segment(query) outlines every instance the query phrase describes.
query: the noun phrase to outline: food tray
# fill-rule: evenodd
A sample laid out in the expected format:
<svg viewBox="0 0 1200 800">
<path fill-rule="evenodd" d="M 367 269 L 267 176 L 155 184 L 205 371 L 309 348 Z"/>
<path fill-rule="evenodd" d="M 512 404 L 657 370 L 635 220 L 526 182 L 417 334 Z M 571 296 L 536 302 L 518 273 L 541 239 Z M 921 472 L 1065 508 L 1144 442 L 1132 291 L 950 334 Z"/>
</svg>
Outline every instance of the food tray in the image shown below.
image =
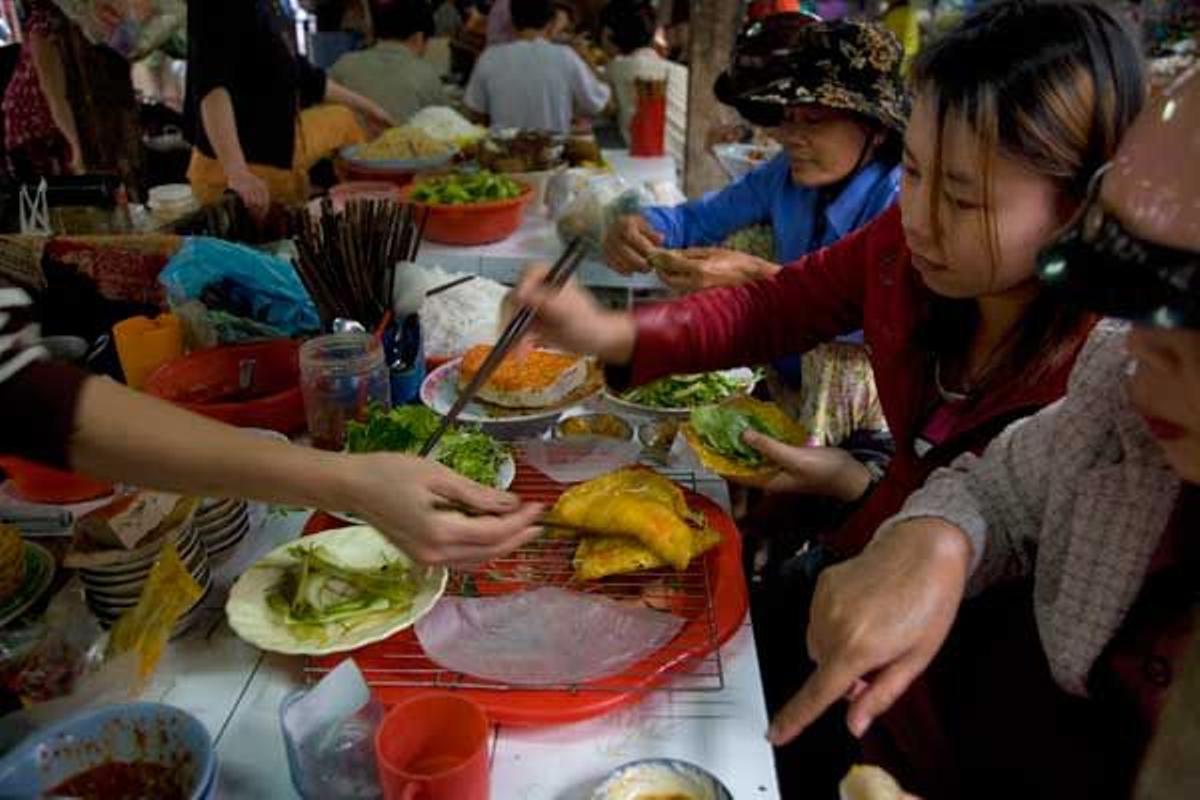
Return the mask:
<svg viewBox="0 0 1200 800">
<path fill-rule="evenodd" d="M 668 476 L 683 482 L 689 506 L 703 511 L 722 538 L 720 546 L 694 562 L 687 571 L 655 570 L 579 584 L 572 580 L 573 541 L 541 540 L 474 571 L 452 573 L 447 595 L 478 596 L 496 595 L 545 585 L 568 586 L 625 601 L 650 598 L 654 605 L 685 617 L 688 621 L 673 641 L 620 674 L 588 684 L 540 687 L 533 689 L 488 681 L 441 668 L 427 658 L 413 631 L 406 631 L 384 642 L 337 657 L 311 659 L 305 670 L 309 681 L 316 681 L 348 656 L 353 657 L 380 701 L 389 706 L 428 689 L 461 691 L 485 708 L 493 722 L 526 726 L 575 722 L 635 703 L 670 680 L 672 691 L 718 692 L 725 684 L 719 649 L 743 624 L 749 602 L 741 564 L 741 538 L 732 520 L 715 503 L 697 493 L 694 474 Z M 566 488 L 521 462 L 513 490 L 527 500 L 551 502 Z M 316 515 L 305 532 L 314 532 L 339 524 L 325 515 Z"/>
</svg>

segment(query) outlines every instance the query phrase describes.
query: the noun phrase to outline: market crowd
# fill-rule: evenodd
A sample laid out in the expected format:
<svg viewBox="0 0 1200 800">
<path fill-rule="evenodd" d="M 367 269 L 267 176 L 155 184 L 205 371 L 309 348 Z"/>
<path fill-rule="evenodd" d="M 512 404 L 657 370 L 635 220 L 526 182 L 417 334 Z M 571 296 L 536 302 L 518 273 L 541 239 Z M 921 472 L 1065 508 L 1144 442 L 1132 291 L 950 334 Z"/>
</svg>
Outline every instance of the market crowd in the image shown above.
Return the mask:
<svg viewBox="0 0 1200 800">
<path fill-rule="evenodd" d="M 611 387 L 632 387 L 667 375 L 763 364 L 771 397 L 814 435 L 808 446 L 791 446 L 750 431 L 744 441 L 781 469 L 769 486 L 745 488 L 740 505 L 771 726 L 785 796 L 825 796 L 851 762 L 880 763 L 921 798 L 1126 797 L 1142 765 L 1164 736 L 1174 689 L 1193 671 L 1200 571 L 1200 71 L 1152 87 L 1141 36 L 1123 5 L 1096 0 L 996 0 L 930 25 L 919 4 L 892 3 L 877 17 L 797 4 L 753 3 L 714 96 L 742 122 L 713 136 L 763 143 L 768 157 L 725 188 L 675 207 L 651 207 L 612 221 L 603 248 L 609 267 L 623 273 L 656 272 L 675 297 L 626 312 L 608 310 L 576 284 L 555 293 L 541 284 L 547 268 L 530 265 L 510 300 L 534 307 L 541 341 L 601 359 Z M 668 81 L 668 149 L 680 149 L 687 123 L 686 17 L 637 0 L 615 0 L 596 14 L 600 60 L 579 37 L 585 10 L 544 0 L 374 4 L 374 43 L 321 71 L 297 54 L 278 4 L 260 0 L 190 2 L 186 113 L 195 134 L 189 177 L 199 196 L 233 190 L 252 210 L 307 197 L 309 169 L 325 154 L 452 98 L 426 53 L 435 38 L 477 44 L 459 103 L 483 124 L 566 133 L 608 113 L 627 136 L 636 80 L 651 70 Z M 539 535 L 540 508 L 407 456 L 321 453 L 270 441 L 246 450 L 241 433 L 45 359 L 23 290 L 0 289 L 0 408 L 5 409 L 1 448 L 101 477 L 211 496 L 236 495 L 357 512 L 425 562 L 478 563 Z M 31 62 L 37 95 L 10 86 L 4 114 L 42 128 L 42 139 L 9 125 L 8 158 L 78 167 L 80 127 Z M 49 0 L 29 2 L 32 35 L 53 35 Z M 488 513 L 470 517 L 446 509 L 446 499 Z M 739 245 L 740 232 L 764 230 L 755 247 Z"/>
</svg>

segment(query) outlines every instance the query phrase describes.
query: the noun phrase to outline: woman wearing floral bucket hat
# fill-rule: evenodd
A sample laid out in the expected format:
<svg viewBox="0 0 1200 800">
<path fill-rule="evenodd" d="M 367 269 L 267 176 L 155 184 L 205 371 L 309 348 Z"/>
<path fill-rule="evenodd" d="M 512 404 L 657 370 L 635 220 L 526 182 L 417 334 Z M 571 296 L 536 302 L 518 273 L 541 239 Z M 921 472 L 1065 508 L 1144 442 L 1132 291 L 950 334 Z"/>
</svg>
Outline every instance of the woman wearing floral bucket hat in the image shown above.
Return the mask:
<svg viewBox="0 0 1200 800">
<path fill-rule="evenodd" d="M 717 81 L 713 91 L 721 102 L 737 109 L 749 122 L 767 129 L 783 146 L 783 152 L 723 190 L 674 208 L 651 208 L 622 219 L 610 230 L 605 249 L 610 266 L 623 273 L 656 269 L 667 284 L 683 292 L 770 276 L 781 267 L 776 264 L 723 250 L 693 249 L 669 256 L 662 251 L 712 247 L 736 231 L 762 223 L 774 227 L 775 260 L 786 263 L 832 243 L 876 217 L 896 200 L 899 182 L 899 144 L 907 113 L 907 98 L 900 74 L 901 48 L 882 26 L 860 21 L 824 22 L 808 14 L 786 13 L 753 22 L 740 34 L 731 67 Z"/>
</svg>

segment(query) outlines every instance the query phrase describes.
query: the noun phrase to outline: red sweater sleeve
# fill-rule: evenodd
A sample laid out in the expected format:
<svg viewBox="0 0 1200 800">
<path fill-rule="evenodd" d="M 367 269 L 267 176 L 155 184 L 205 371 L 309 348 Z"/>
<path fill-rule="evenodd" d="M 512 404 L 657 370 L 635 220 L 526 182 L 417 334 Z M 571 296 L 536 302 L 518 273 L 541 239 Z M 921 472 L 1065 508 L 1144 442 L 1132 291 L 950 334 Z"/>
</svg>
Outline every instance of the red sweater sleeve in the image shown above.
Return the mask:
<svg viewBox="0 0 1200 800">
<path fill-rule="evenodd" d="M 774 277 L 734 287 L 705 291 L 677 301 L 645 307 L 636 311 L 637 335 L 631 369 L 626 373 L 634 386 L 669 374 L 690 373 L 765 363 L 799 352 L 862 328 L 868 273 L 882 250 L 894 248 L 900 229 L 899 211 L 893 208 L 868 225 L 826 249 L 811 254 L 785 268 Z"/>
</svg>

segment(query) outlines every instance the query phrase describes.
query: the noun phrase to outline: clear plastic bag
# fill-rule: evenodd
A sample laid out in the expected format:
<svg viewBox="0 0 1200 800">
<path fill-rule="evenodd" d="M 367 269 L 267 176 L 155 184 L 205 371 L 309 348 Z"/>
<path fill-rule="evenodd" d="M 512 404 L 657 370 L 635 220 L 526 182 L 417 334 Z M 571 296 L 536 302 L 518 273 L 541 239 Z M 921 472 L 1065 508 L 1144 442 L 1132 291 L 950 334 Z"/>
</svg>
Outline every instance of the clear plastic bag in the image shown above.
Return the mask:
<svg viewBox="0 0 1200 800">
<path fill-rule="evenodd" d="M 383 796 L 378 781 L 373 737 L 385 714 L 382 704 L 373 698 L 354 660 L 348 658 L 312 688 L 300 690 L 287 696 L 280 706 L 280 718 L 291 776 L 297 792 L 304 798 L 338 797 L 353 800 L 371 800 Z"/>
<path fill-rule="evenodd" d="M 185 0 L 53 0 L 56 6 L 81 29 L 87 39 L 94 44 L 105 45 L 131 61 L 144 57 L 165 44 L 185 25 L 187 9 Z"/>
</svg>

